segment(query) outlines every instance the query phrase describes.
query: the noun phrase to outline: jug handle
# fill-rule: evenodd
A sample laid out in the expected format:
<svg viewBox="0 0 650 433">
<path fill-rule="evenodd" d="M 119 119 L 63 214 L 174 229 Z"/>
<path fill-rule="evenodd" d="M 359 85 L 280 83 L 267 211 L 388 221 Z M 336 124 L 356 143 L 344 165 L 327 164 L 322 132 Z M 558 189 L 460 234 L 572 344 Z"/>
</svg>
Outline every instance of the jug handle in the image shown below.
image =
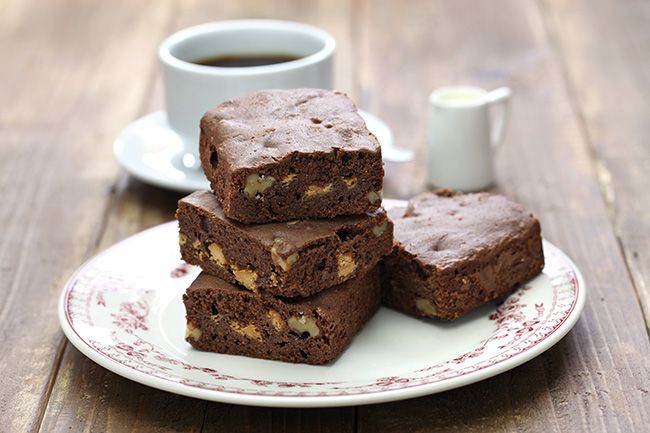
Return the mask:
<svg viewBox="0 0 650 433">
<path fill-rule="evenodd" d="M 500 145 L 503 140 L 510 113 L 510 100 L 512 93 L 511 89 L 507 87 L 501 87 L 489 92 L 486 97 L 488 105 L 491 109 L 500 109 L 496 117 L 492 118 L 493 123 L 491 130 L 491 135 L 490 139 L 492 148 L 495 149 Z"/>
</svg>

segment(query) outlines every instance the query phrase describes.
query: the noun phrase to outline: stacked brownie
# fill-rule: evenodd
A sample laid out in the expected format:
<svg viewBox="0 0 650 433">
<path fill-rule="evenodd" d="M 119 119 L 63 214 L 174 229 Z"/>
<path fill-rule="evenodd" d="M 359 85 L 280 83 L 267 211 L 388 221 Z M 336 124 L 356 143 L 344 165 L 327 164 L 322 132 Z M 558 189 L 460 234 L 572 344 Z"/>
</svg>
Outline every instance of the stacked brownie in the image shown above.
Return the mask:
<svg viewBox="0 0 650 433">
<path fill-rule="evenodd" d="M 187 323 L 186 340 L 195 348 L 216 352 L 322 365 L 336 358 L 379 307 L 381 292 L 378 262 L 392 250 L 393 227 L 381 205 L 383 171 L 380 147 L 376 139 L 367 129 L 354 104 L 342 93 L 316 89 L 265 90 L 225 102 L 204 115 L 201 121 L 200 151 L 202 166 L 214 192 L 198 191 L 180 200 L 177 213 L 180 229 L 179 241 L 183 259 L 204 270 L 184 294 Z"/>
<path fill-rule="evenodd" d="M 395 225 L 395 249 L 382 262 L 383 304 L 411 315 L 447 320 L 455 319 L 479 306 L 506 294 L 515 287 L 538 274 L 545 267 L 539 221 L 524 208 L 502 196 L 488 193 L 458 194 L 441 190 L 434 193 L 426 193 L 411 199 L 406 207 L 392 208 L 389 213 Z"/>
</svg>

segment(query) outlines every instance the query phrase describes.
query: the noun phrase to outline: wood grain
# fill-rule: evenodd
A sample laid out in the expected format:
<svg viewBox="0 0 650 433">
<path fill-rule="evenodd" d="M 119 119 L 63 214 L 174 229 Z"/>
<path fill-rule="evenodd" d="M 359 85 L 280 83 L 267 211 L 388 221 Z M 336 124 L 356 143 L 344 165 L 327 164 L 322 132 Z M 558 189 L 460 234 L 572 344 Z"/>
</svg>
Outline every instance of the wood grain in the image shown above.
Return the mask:
<svg viewBox="0 0 650 433">
<path fill-rule="evenodd" d="M 204 427 L 204 431 L 243 433 L 272 432 L 284 432 L 288 433 L 307 432 L 338 433 L 355 432 L 355 414 L 353 408 L 311 409 L 286 409 L 256 408 L 252 407 L 212 403 L 207 406 Z"/>
<path fill-rule="evenodd" d="M 596 171 L 602 192 L 606 200 L 616 235 L 619 240 L 639 298 L 645 313 L 647 327 L 650 321 L 650 211 L 650 128 L 647 123 L 650 118 L 650 34 L 650 5 L 647 1 L 543 1 L 547 25 L 563 63 L 569 91 L 581 121 L 584 135 L 591 147 L 596 163 Z"/>
<path fill-rule="evenodd" d="M 69 431 L 138 432 L 174 431 L 183 432 L 201 431 L 207 402 L 159 391 L 123 378 L 97 365 L 68 343 L 65 348 L 62 362 L 50 397 L 41 428 L 43 432 Z M 106 248 L 118 240 L 141 230 L 167 221 L 171 218 L 180 194 L 162 190 L 142 183 L 123 174 L 118 178 L 106 217 L 105 230 L 98 247 L 99 251 Z"/>
<path fill-rule="evenodd" d="M 0 78 L 4 107 L 1 111 L 0 181 L 3 205 L 0 211 L 3 234 L 0 238 L 0 286 L 4 292 L 0 315 L 0 333 L 3 347 L 0 357 L 0 417 L 3 431 L 27 432 L 37 430 L 57 371 L 64 340 L 58 325 L 56 303 L 63 282 L 79 264 L 93 252 L 102 229 L 106 205 L 117 171 L 111 155 L 110 142 L 117 131 L 133 117 L 147 88 L 146 83 L 132 79 L 134 70 L 147 71 L 152 65 L 150 57 L 141 55 L 153 48 L 159 37 L 153 30 L 166 20 L 164 8 L 144 14 L 144 8 L 120 8 L 108 3 L 78 4 L 62 1 L 25 1 L 3 2 L 0 17 L 0 54 L 3 60 Z"/>
<path fill-rule="evenodd" d="M 366 97 L 381 113 L 383 104 L 389 104 L 390 117 L 410 139 L 423 143 L 426 97 L 431 89 L 442 84 L 471 82 L 488 88 L 507 84 L 515 90 L 509 135 L 497 156 L 498 189 L 528 206 L 541 218 L 544 235 L 571 255 L 584 272 L 590 292 L 583 317 L 562 344 L 521 367 L 483 383 L 439 395 L 404 402 L 359 408 L 359 431 L 641 431 L 649 425 L 648 374 L 649 345 L 639 306 L 609 221 L 607 212 L 595 178 L 595 167 L 564 81 L 560 60 L 552 51 L 539 7 L 535 3 L 516 1 L 490 2 L 409 2 L 409 7 L 391 8 L 391 3 L 366 2 L 362 9 L 361 36 L 363 49 L 360 62 L 364 70 L 364 89 L 384 89 L 380 92 L 368 91 Z M 390 50 L 391 56 L 384 55 L 390 42 L 401 48 Z M 385 29 L 394 26 L 403 30 L 387 35 Z"/>
<path fill-rule="evenodd" d="M 174 395 L 138 384 L 114 374 L 96 364 L 78 352 L 72 345 L 68 344 L 65 353 L 51 398 L 41 428 L 43 432 L 66 431 L 129 432 L 133 431 L 144 432 L 174 431 L 181 432 L 200 432 L 207 402 Z"/>
</svg>

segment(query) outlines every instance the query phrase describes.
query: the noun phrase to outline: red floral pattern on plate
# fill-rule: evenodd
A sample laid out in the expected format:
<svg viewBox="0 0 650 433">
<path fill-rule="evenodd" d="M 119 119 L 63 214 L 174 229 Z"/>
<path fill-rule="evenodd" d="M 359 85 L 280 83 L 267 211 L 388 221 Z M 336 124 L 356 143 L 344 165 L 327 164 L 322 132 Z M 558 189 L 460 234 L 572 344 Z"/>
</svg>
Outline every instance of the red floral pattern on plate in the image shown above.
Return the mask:
<svg viewBox="0 0 650 433">
<path fill-rule="evenodd" d="M 228 374 L 216 368 L 197 365 L 155 343 L 155 315 L 152 311 L 153 301 L 162 291 L 188 285 L 197 270 L 180 263 L 177 254 L 163 254 L 153 269 L 161 268 L 158 274 L 166 274 L 167 278 L 158 276 L 158 287 L 152 287 L 146 271 L 141 271 L 138 264 L 121 264 L 126 267 L 117 271 L 102 261 L 102 257 L 112 253 L 110 249 L 83 266 L 67 285 L 63 293 L 62 306 L 65 319 L 70 329 L 86 346 L 115 364 L 151 377 L 188 387 L 224 393 L 263 396 L 288 397 L 324 397 L 379 393 L 423 386 L 443 382 L 488 369 L 522 354 L 556 333 L 575 308 L 579 290 L 578 278 L 572 265 L 558 249 L 545 242 L 546 267 L 544 271 L 551 291 L 550 302 L 530 304 L 527 300 L 531 285 L 522 286 L 513 292 L 488 318 L 494 325 L 494 331 L 471 350 L 440 362 L 397 375 L 378 377 L 370 381 L 282 381 Z M 163 232 L 176 231 L 174 223 L 169 223 L 150 230 Z M 95 338 L 94 331 L 110 331 L 101 338 Z M 100 317 L 104 318 L 102 324 L 94 323 Z"/>
</svg>

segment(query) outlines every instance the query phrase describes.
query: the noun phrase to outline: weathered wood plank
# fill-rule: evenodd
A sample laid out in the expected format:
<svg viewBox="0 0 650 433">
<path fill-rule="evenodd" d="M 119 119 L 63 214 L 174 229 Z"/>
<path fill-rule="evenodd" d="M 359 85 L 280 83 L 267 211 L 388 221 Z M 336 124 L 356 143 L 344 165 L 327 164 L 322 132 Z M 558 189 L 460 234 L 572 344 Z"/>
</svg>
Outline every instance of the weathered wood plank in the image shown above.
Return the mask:
<svg viewBox="0 0 650 433">
<path fill-rule="evenodd" d="M 650 422 L 648 411 L 648 358 L 650 351 L 639 306 L 617 245 L 595 177 L 595 167 L 568 94 L 558 58 L 553 53 L 540 11 L 535 3 L 516 1 L 490 2 L 414 2 L 398 7 L 389 2 L 365 2 L 361 7 L 361 45 L 370 48 L 361 51 L 364 102 L 393 121 L 402 140 L 424 143 L 427 95 L 432 88 L 449 83 L 472 83 L 487 87 L 508 84 L 514 91 L 512 122 L 506 141 L 497 155 L 498 189 L 530 207 L 541 218 L 544 235 L 571 255 L 584 272 L 591 293 L 583 316 L 573 331 L 557 347 L 521 367 L 483 383 L 439 395 L 399 403 L 359 408 L 359 431 L 579 431 L 636 431 L 645 429 Z"/>
<path fill-rule="evenodd" d="M 650 36 L 650 4 L 646 2 L 601 0 L 565 2 L 551 0 L 543 2 L 546 20 L 564 66 L 570 93 L 581 118 L 585 136 L 593 151 L 602 192 L 605 197 L 616 234 L 621 243 L 627 264 L 635 283 L 636 291 L 645 313 L 647 327 L 650 320 L 650 128 L 647 123 L 650 118 Z"/>
<path fill-rule="evenodd" d="M 3 235 L 0 239 L 0 283 L 4 295 L 0 315 L 0 332 L 3 348 L 0 355 L 0 415 L 3 431 L 32 431 L 38 429 L 64 342 L 58 325 L 56 303 L 62 283 L 95 247 L 111 185 L 117 171 L 111 156 L 110 139 L 137 111 L 146 83 L 132 78 L 150 67 L 153 61 L 140 55 L 158 40 L 155 29 L 168 19 L 164 8 L 149 10 L 145 5 L 122 7 L 106 3 L 37 2 L 27 0 L 3 3 L 0 18 L 0 54 L 3 59 L 0 96 L 5 103 L 0 115 L 0 181 L 3 203 L 0 213 Z"/>
<path fill-rule="evenodd" d="M 160 431 L 199 432 L 202 426 L 206 402 L 172 394 L 144 386 L 121 377 L 97 365 L 68 343 L 53 388 L 41 428 L 42 432 L 71 431 L 94 431 L 111 432 L 135 431 L 150 432 Z M 123 174 L 115 184 L 114 193 L 106 219 L 106 229 L 98 249 L 105 249 L 117 240 L 140 230 L 169 220 L 180 194 L 162 190 L 142 183 Z"/>
<path fill-rule="evenodd" d="M 354 410 L 334 408 L 330 409 L 290 409 L 256 408 L 252 407 L 212 403 L 207 406 L 204 431 L 209 432 L 255 433 L 260 432 L 284 432 L 288 433 L 309 432 L 336 433 L 351 433 L 355 431 Z"/>
<path fill-rule="evenodd" d="M 204 410 L 207 403 L 193 399 L 174 395 L 141 385 L 116 375 L 91 361 L 68 344 L 41 429 L 42 432 L 65 431 L 92 431 L 105 432 L 109 431 L 122 432 L 130 431 L 157 432 L 163 431 L 196 432 L 201 431 Z"/>
</svg>

